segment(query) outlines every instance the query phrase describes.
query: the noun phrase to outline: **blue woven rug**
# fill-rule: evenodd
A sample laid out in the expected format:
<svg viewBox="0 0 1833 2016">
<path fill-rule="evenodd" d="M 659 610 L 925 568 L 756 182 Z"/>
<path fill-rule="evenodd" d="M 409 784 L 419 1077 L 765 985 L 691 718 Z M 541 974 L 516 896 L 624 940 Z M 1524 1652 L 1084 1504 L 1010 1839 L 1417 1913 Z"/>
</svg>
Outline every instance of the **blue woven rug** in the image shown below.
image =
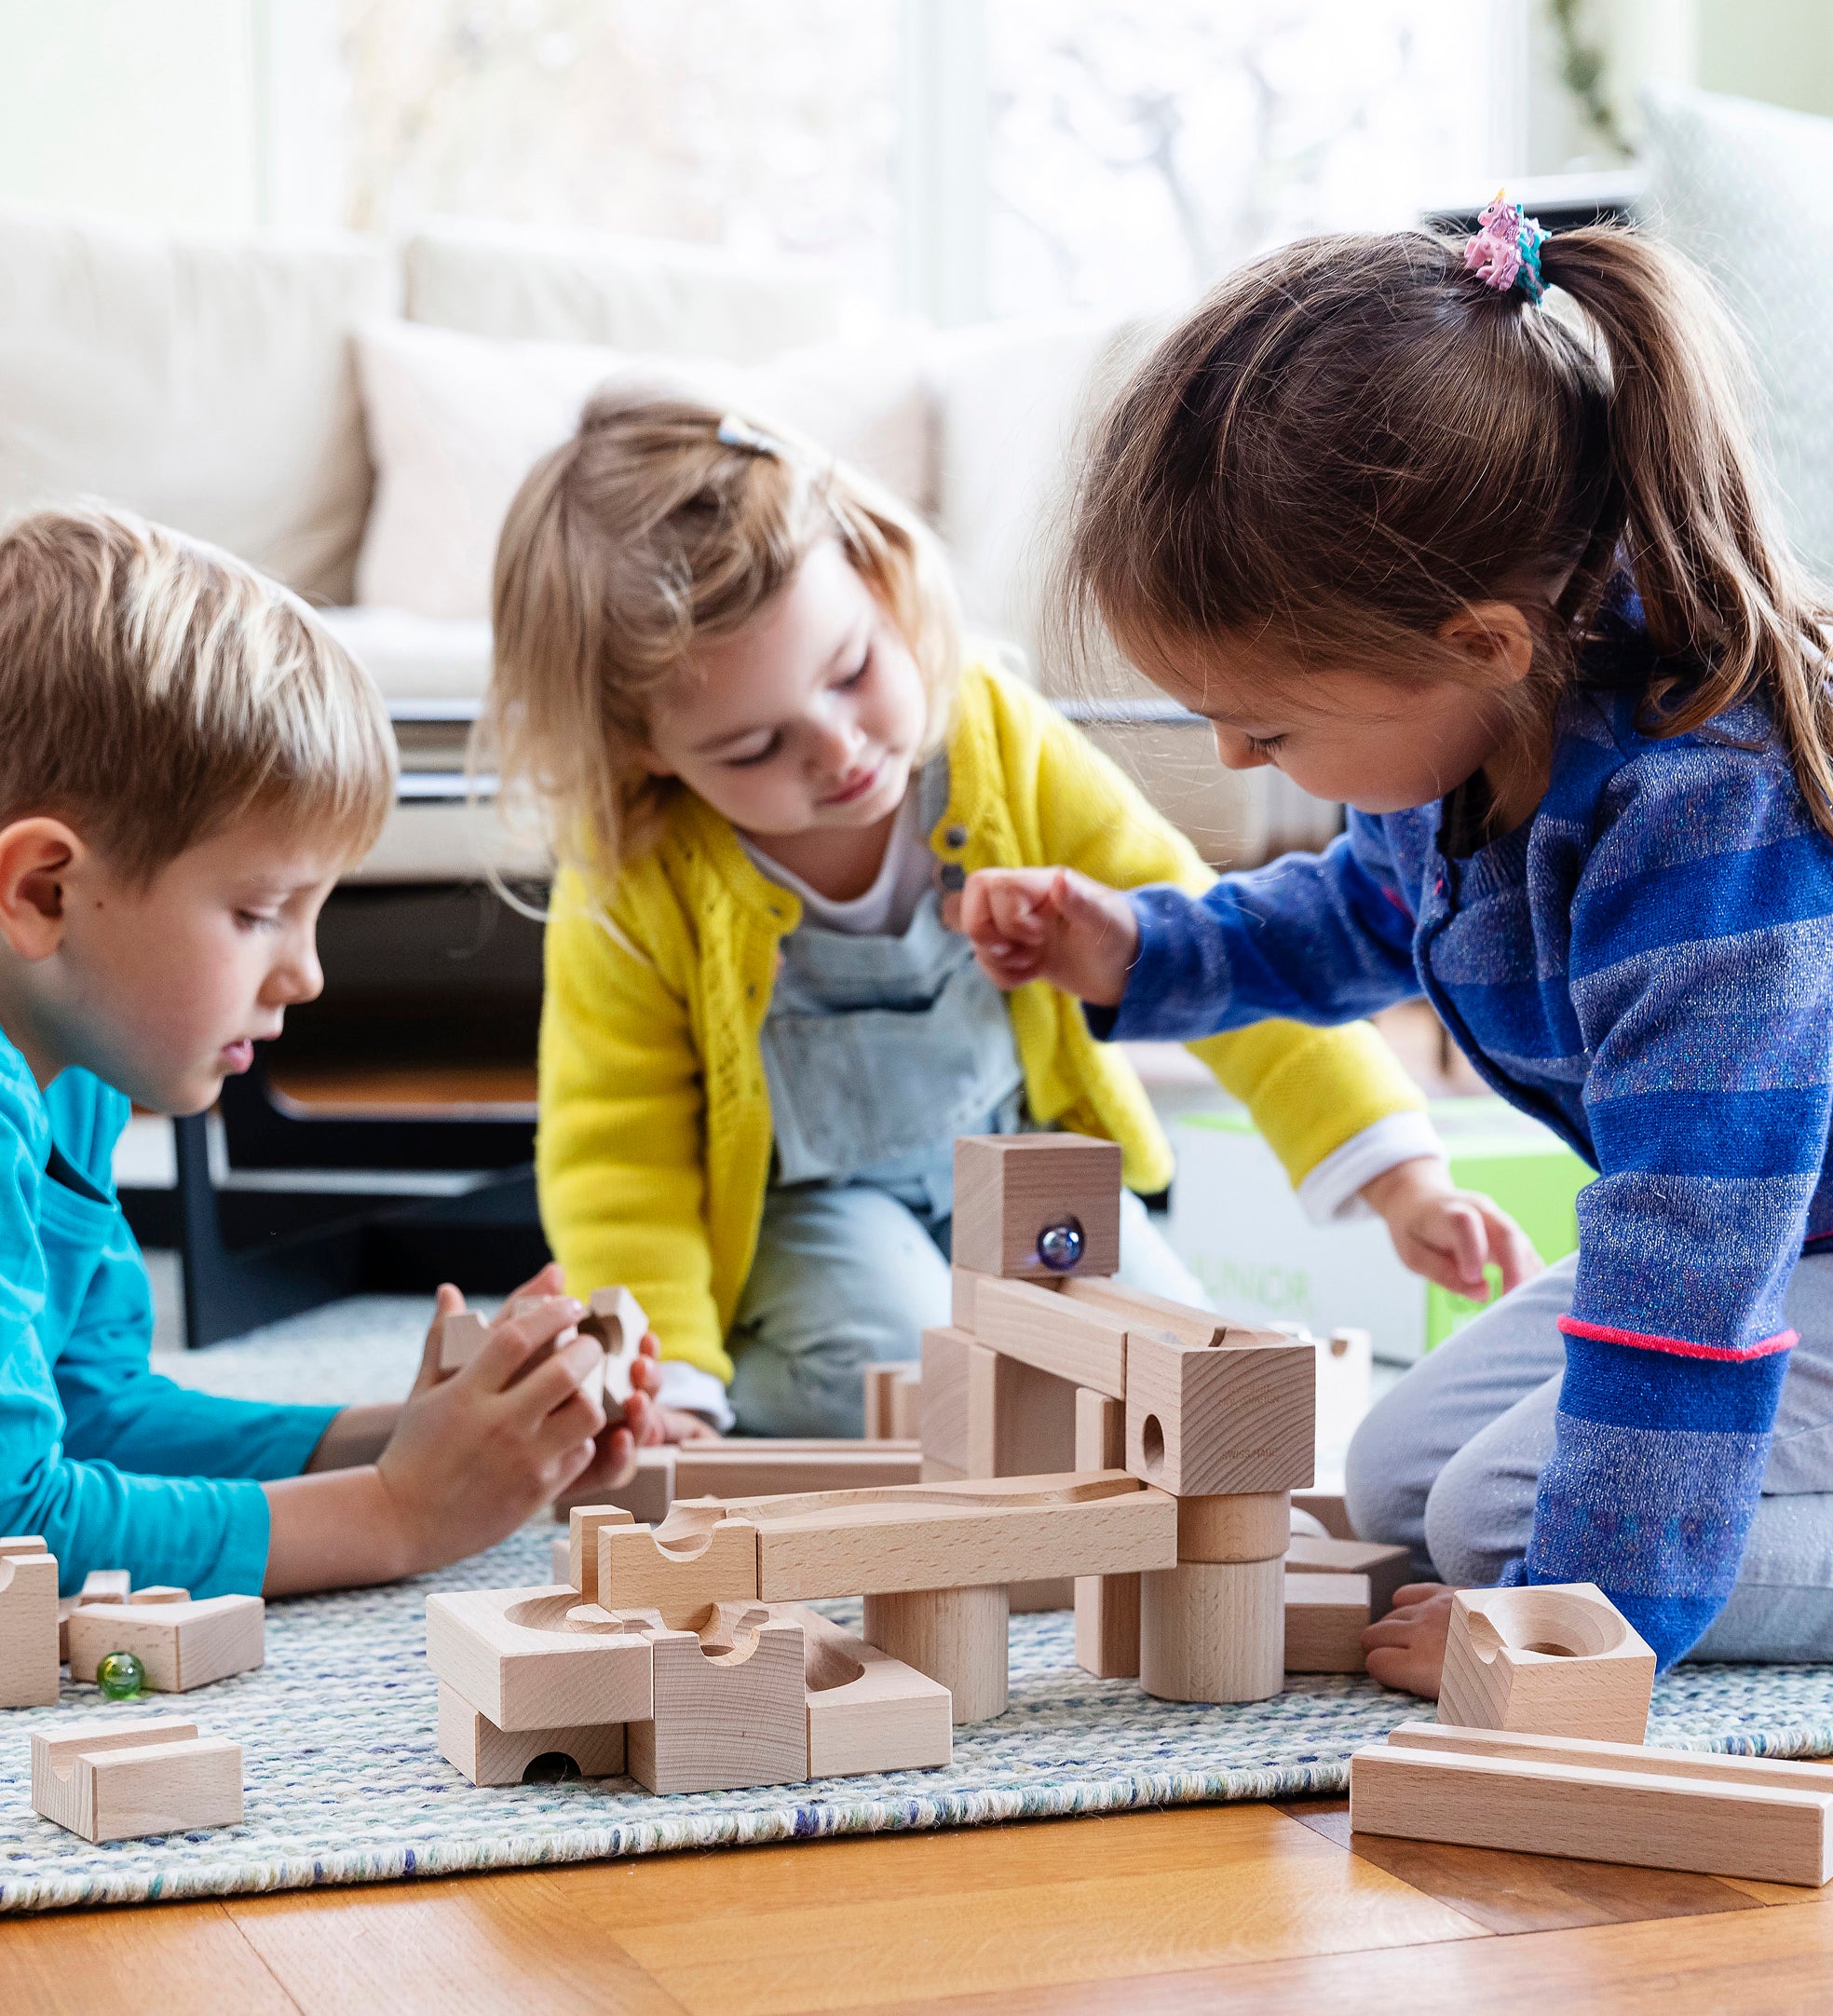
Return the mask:
<svg viewBox="0 0 1833 2016">
<path fill-rule="evenodd" d="M 439 1756 L 434 1740 L 436 1685 L 424 1659 L 424 1599 L 428 1590 L 547 1583 L 551 1527 L 538 1527 L 441 1574 L 378 1590 L 288 1600 L 268 1606 L 265 1668 L 186 1695 L 111 1706 L 90 1685 L 66 1685 L 58 1708 L 0 1711 L 0 1910 L 170 1900 L 581 1860 L 668 1850 L 1208 1802 L 1343 1792 L 1351 1751 L 1419 1711 L 1419 1704 L 1357 1678 L 1295 1678 L 1280 1698 L 1246 1707 L 1189 1707 L 1152 1701 L 1129 1682 L 1096 1682 L 1075 1667 L 1067 1614 L 1015 1617 L 1012 1631 L 1012 1706 L 999 1719 L 958 1731 L 949 1768 L 725 1793 L 657 1798 L 624 1779 L 474 1789 Z M 67 1721 L 126 1723 L 177 1711 L 245 1746 L 246 1821 L 234 1829 L 94 1846 L 36 1817 L 29 1805 L 29 1732 Z M 332 1311 L 163 1368 L 202 1385 L 290 1398 L 371 1398 L 406 1387 L 425 1307 L 377 1301 Z M 1688 1666 L 1657 1685 L 1650 1742 L 1786 1756 L 1833 1754 L 1833 1667 L 1758 1668 Z M 857 1605 L 821 1605 L 856 1628 Z"/>
</svg>

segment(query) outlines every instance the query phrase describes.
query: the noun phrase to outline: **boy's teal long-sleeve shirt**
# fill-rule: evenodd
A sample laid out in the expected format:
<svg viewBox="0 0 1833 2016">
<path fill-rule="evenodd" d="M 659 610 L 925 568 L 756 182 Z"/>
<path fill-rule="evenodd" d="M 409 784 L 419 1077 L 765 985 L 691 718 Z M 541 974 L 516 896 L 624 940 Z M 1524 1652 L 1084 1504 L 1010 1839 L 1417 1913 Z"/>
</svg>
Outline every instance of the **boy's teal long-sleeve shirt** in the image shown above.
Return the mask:
<svg viewBox="0 0 1833 2016">
<path fill-rule="evenodd" d="M 114 1192 L 111 1158 L 130 1109 L 125 1097 L 83 1070 L 67 1070 L 41 1094 L 20 1051 L 0 1034 L 0 1533 L 40 1534 L 59 1560 L 61 1588 L 74 1591 L 92 1568 L 128 1568 L 135 1584 L 183 1585 L 196 1596 L 260 1592 L 269 1544 L 268 1506 L 260 1481 L 300 1473 L 337 1409 L 243 1402 L 192 1392 L 150 1370 L 153 1303 L 143 1261 Z"/>
</svg>

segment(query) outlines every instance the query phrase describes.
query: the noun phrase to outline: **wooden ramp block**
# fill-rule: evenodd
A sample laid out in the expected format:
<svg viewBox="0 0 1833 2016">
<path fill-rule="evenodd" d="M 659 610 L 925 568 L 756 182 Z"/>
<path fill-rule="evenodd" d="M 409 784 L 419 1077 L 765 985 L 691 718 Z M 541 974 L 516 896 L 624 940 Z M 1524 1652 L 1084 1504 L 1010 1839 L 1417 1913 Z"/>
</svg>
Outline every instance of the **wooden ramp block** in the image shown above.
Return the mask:
<svg viewBox="0 0 1833 2016">
<path fill-rule="evenodd" d="M 662 1629 L 648 1634 L 654 1660 L 654 1709 L 650 1717 L 632 1721 L 626 1735 L 629 1774 L 651 1791 L 660 1793 L 708 1791 L 801 1780 L 809 1775 L 804 1630 L 799 1624 L 774 1618 L 759 1604 L 720 1605 L 703 1631 Z"/>
<path fill-rule="evenodd" d="M 234 1825 L 243 1818 L 242 1746 L 218 1737 L 199 1737 L 197 1723 L 176 1718 L 158 1718 L 129 1723 L 77 1724 L 32 1734 L 31 1792 L 33 1807 L 43 1818 L 94 1843 Z"/>
<path fill-rule="evenodd" d="M 1224 1703 L 1260 1700 L 1280 1693 L 1283 1685 L 1283 1562 L 1275 1560 L 1250 1563 L 1184 1563 L 1143 1575 L 1141 1588 L 1140 1685 L 1145 1692 L 1164 1699 Z"/>
<path fill-rule="evenodd" d="M 1098 1303 L 1081 1302 L 1030 1281 L 986 1278 L 978 1283 L 974 1296 L 973 1335 L 981 1344 L 1079 1387 L 1119 1398 L 1125 1397 L 1128 1318 Z"/>
<path fill-rule="evenodd" d="M 563 1584 L 514 1589 L 441 1593 L 427 1598 L 427 1656 L 431 1671 L 498 1728 L 509 1733 L 636 1720 L 652 1712 L 651 1657 L 647 1637 L 601 1607 L 583 1603 L 578 1589 Z"/>
<path fill-rule="evenodd" d="M 1137 1476 L 1180 1496 L 1283 1491 L 1310 1484 L 1314 1466 L 1316 1358 L 1313 1346 L 1259 1332 L 1252 1342 L 1227 1342 L 1218 1346 L 1198 1346 L 1138 1330 L 1128 1337 L 1127 1467 Z"/>
<path fill-rule="evenodd" d="M 59 1566 L 38 1536 L 21 1536 L 0 1543 L 0 1708 L 50 1705 L 60 1699 L 60 1625 L 58 1590 Z"/>
<path fill-rule="evenodd" d="M 771 1617 L 800 1625 L 805 1634 L 808 1769 L 810 1779 L 945 1765 L 952 1758 L 952 1705 L 948 1687 L 874 1645 L 845 1631 L 813 1610 L 798 1605 L 772 1609 Z"/>
<path fill-rule="evenodd" d="M 1833 1770 L 1761 1759 L 1698 1759 L 1690 1753 L 1649 1752 L 1635 1745 L 1552 1743 L 1547 1753 L 1522 1757 L 1423 1746 L 1441 1732 L 1431 1724 L 1415 1724 L 1405 1741 L 1365 1748 L 1351 1760 L 1351 1827 L 1363 1832 L 1817 1887 L 1833 1878 Z M 1804 1790 L 1801 1774 L 1818 1769 L 1819 1777 Z"/>
<path fill-rule="evenodd" d="M 939 1327 L 923 1330 L 921 1347 L 921 1442 L 923 1454 L 965 1473 L 968 1464 L 969 1364 L 975 1339 L 959 1328 Z"/>
<path fill-rule="evenodd" d="M 677 1501 L 663 1524 L 657 1528 L 608 1525 L 599 1530 L 598 1601 L 608 1609 L 657 1609 L 672 1630 L 686 1628 L 712 1604 L 758 1599 L 758 1533 L 750 1520 L 723 1517 L 715 1500 Z"/>
<path fill-rule="evenodd" d="M 979 1722 L 1003 1713 L 1008 1702 L 1009 1642 L 1007 1591 L 1002 1586 L 905 1591 L 866 1595 L 862 1629 L 867 1640 L 893 1658 L 930 1677 L 948 1691 L 955 1724 Z"/>
<path fill-rule="evenodd" d="M 1139 1669 L 1139 1577 L 1136 1573 L 1076 1577 L 1074 1584 L 1076 1660 L 1084 1669 L 1100 1678 L 1136 1678 Z M 1090 1390 L 1076 1394 L 1076 1468 L 1080 1472 L 1121 1467 L 1124 1450 L 1125 1410 L 1121 1400 Z"/>
<path fill-rule="evenodd" d="M 1362 1634 L 1371 1621 L 1370 1585 L 1365 1574 L 1295 1573 L 1288 1570 L 1284 1577 L 1284 1669 L 1291 1673 L 1355 1673 L 1366 1670 Z"/>
<path fill-rule="evenodd" d="M 476 1786 L 505 1786 L 570 1778 L 599 1778 L 621 1773 L 625 1765 L 625 1731 L 622 1723 L 602 1723 L 509 1732 L 499 1729 L 448 1684 L 440 1682 L 437 1736 L 440 1753 Z"/>
<path fill-rule="evenodd" d="M 1395 1590 L 1418 1578 L 1407 1547 L 1293 1534 L 1287 1554 L 1287 1569 L 1318 1574 L 1350 1574 L 1365 1576 L 1369 1581 L 1373 1621 L 1385 1616 L 1392 1608 Z"/>
<path fill-rule="evenodd" d="M 921 1451 L 916 1440 L 887 1438 L 869 1443 L 843 1439 L 797 1441 L 757 1438 L 680 1444 L 676 1456 L 675 1489 L 678 1499 L 786 1494 L 917 1482 L 920 1478 Z"/>
<path fill-rule="evenodd" d="M 1264 1333 L 1243 1323 L 1120 1283 L 1107 1276 L 1080 1274 L 1062 1282 L 1059 1292 L 1073 1304 L 1100 1310 L 1122 1320 L 1130 1331 L 1142 1330 L 1165 1335 L 1195 1347 L 1219 1346 L 1231 1341 L 1237 1343 L 1251 1342 Z"/>
<path fill-rule="evenodd" d="M 1594 1584 L 1570 1584 L 1458 1591 L 1453 1600 L 1437 1714 L 1444 1723 L 1637 1743 L 1645 1734 L 1655 1666 L 1655 1654 Z"/>
<path fill-rule="evenodd" d="M 983 1274 L 1048 1280 L 1068 1274 L 1112 1274 L 1120 1265 L 1120 1211 L 1122 1152 L 1116 1143 L 1063 1133 L 957 1137 L 955 1146 L 954 1260 L 960 1266 Z"/>
<path fill-rule="evenodd" d="M 231 1595 L 192 1601 L 178 1592 L 175 1601 L 156 1590 L 141 1590 L 125 1602 L 76 1607 L 65 1620 L 72 1681 L 94 1681 L 99 1661 L 115 1651 L 129 1651 L 141 1659 L 149 1690 L 183 1693 L 265 1664 L 265 1603 L 258 1596 Z"/>
</svg>

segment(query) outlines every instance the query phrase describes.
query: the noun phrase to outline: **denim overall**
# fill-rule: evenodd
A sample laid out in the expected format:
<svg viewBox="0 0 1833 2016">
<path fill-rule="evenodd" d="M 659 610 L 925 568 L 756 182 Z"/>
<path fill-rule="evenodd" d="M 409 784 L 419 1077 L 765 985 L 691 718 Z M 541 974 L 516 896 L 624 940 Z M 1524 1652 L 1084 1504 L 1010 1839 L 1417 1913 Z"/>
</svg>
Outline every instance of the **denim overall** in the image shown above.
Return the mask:
<svg viewBox="0 0 1833 2016">
<path fill-rule="evenodd" d="M 782 941 L 781 967 L 760 1041 L 775 1132 L 775 1163 L 754 1262 L 730 1334 L 736 1369 L 730 1397 L 741 1432 L 769 1435 L 856 1435 L 861 1433 L 864 1363 L 916 1357 L 922 1328 L 949 1322 L 954 1139 L 959 1134 L 1018 1132 L 1026 1124 L 1022 1072 L 1004 998 L 975 963 L 969 941 L 942 924 L 938 892 L 927 891 L 902 936 L 839 933 L 805 921 Z M 919 776 L 919 830 L 927 835 L 947 807 L 947 758 L 937 757 Z"/>
</svg>

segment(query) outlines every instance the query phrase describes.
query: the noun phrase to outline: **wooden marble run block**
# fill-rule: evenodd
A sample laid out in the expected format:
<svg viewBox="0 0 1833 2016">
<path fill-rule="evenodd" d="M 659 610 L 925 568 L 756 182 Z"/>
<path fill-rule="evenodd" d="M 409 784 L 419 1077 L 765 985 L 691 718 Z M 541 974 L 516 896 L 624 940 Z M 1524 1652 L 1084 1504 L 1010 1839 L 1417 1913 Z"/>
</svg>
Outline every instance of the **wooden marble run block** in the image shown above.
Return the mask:
<svg viewBox="0 0 1833 2016">
<path fill-rule="evenodd" d="M 1653 1750 L 1636 1744 L 1526 1737 L 1413 1723 L 1353 1756 L 1351 1770 L 1351 1827 L 1362 1832 L 1818 1887 L 1833 1877 L 1833 1766 Z"/>
<path fill-rule="evenodd" d="M 676 1495 L 676 1456 L 682 1445 L 662 1444 L 640 1447 L 636 1451 L 636 1470 L 625 1484 L 607 1490 L 601 1485 L 577 1495 L 570 1492 L 556 1497 L 552 1513 L 557 1522 L 565 1523 L 576 1505 L 607 1505 L 621 1507 L 638 1523 L 660 1523 Z"/>
<path fill-rule="evenodd" d="M 1287 1553 L 1287 1570 L 1320 1574 L 1365 1575 L 1370 1584 L 1371 1621 L 1380 1620 L 1392 1610 L 1395 1590 L 1419 1578 L 1413 1566 L 1410 1551 L 1406 1547 L 1351 1540 L 1320 1539 L 1294 1533 Z"/>
<path fill-rule="evenodd" d="M 550 1571 L 554 1584 L 570 1584 L 577 1588 L 577 1584 L 571 1584 L 570 1537 L 566 1534 L 554 1534 L 550 1541 Z"/>
<path fill-rule="evenodd" d="M 800 1625 L 804 1632 L 807 1692 L 808 1774 L 810 1779 L 945 1765 L 952 1758 L 952 1702 L 947 1686 L 838 1627 L 816 1612 L 800 1605 L 771 1609 L 771 1616 Z"/>
<path fill-rule="evenodd" d="M 651 1650 L 642 1627 L 583 1601 L 577 1588 L 560 1584 L 510 1589 L 442 1593 L 427 1598 L 427 1658 L 434 1674 L 506 1733 L 632 1721 L 652 1713 Z"/>
<path fill-rule="evenodd" d="M 1262 1560 L 1283 1556 L 1292 1541 L 1289 1494 L 1284 1491 L 1179 1497 L 1178 1550 L 1180 1561 L 1239 1562 Z"/>
<path fill-rule="evenodd" d="M 32 1734 L 31 1792 L 33 1807 L 41 1817 L 94 1843 L 234 1825 L 243 1818 L 242 1746 L 220 1737 L 199 1737 L 197 1723 L 178 1718 L 158 1718 L 129 1723 L 70 1724 Z"/>
<path fill-rule="evenodd" d="M 59 1656 L 61 1664 L 68 1659 L 68 1617 L 80 1604 L 101 1605 L 126 1602 L 130 1589 L 130 1573 L 126 1570 L 92 1570 L 87 1575 L 81 1591 L 77 1595 L 60 1599 L 58 1606 L 59 1627 Z"/>
<path fill-rule="evenodd" d="M 77 1606 L 66 1620 L 71 1680 L 94 1682 L 99 1661 L 115 1651 L 131 1652 L 143 1662 L 145 1686 L 151 1691 L 185 1692 L 262 1666 L 265 1661 L 265 1603 L 260 1597 L 235 1594 L 192 1601 L 180 1591 L 175 1599 L 160 1600 L 160 1591 L 136 1591 L 128 1602 Z"/>
<path fill-rule="evenodd" d="M 1135 1678 L 1139 1669 L 1139 1622 L 1140 1577 L 1137 1573 L 1076 1577 L 1074 1584 L 1076 1660 L 1084 1669 L 1100 1678 Z M 1080 1472 L 1121 1467 L 1124 1446 L 1125 1412 L 1121 1400 L 1086 1389 L 1076 1394 L 1076 1467 Z"/>
<path fill-rule="evenodd" d="M 577 1774 L 581 1778 L 598 1778 L 622 1773 L 626 1759 L 625 1726 L 619 1723 L 503 1731 L 443 1681 L 439 1685 L 437 1740 L 441 1754 L 476 1786 L 510 1786 Z M 530 1770 L 539 1761 L 560 1766 L 563 1760 L 571 1769 Z"/>
<path fill-rule="evenodd" d="M 968 1462 L 970 1355 L 976 1343 L 971 1332 L 956 1327 L 935 1327 L 922 1331 L 921 1382 L 922 1398 L 920 1437 L 923 1454 L 965 1473 Z"/>
<path fill-rule="evenodd" d="M 1291 1673 L 1355 1673 L 1366 1670 L 1362 1634 L 1371 1621 L 1370 1578 L 1363 1574 L 1291 1573 L 1284 1574 L 1284 1669 Z"/>
<path fill-rule="evenodd" d="M 605 1352 L 599 1390 L 609 1423 L 619 1422 L 633 1390 L 631 1373 L 649 1324 L 644 1309 L 628 1288 L 611 1286 L 595 1290 L 589 1299 L 587 1313 L 577 1327 L 579 1334 L 594 1337 Z"/>
<path fill-rule="evenodd" d="M 1111 1274 L 1119 1267 L 1121 1151 L 1117 1144 L 1070 1133 L 957 1137 L 955 1146 L 954 1261 L 982 1274 L 1048 1280 L 1066 1274 Z M 1045 1263 L 1039 1243 L 1050 1229 L 1073 1223 L 1080 1235 L 1080 1253 L 1072 1265 L 1056 1269 Z"/>
<path fill-rule="evenodd" d="M 60 1621 L 58 1589 L 59 1566 L 40 1536 L 16 1536 L 0 1543 L 0 1708 L 54 1705 L 60 1696 Z"/>
<path fill-rule="evenodd" d="M 863 1436 L 866 1441 L 915 1439 L 919 1434 L 921 1364 L 917 1361 L 876 1361 L 867 1364 L 863 1374 L 864 1400 Z"/>
<path fill-rule="evenodd" d="M 916 1439 L 899 1438 L 867 1442 L 836 1438 L 782 1439 L 740 1437 L 678 1445 L 675 1463 L 675 1493 L 680 1499 L 796 1493 L 917 1482 L 920 1478 L 920 1451 Z"/>
<path fill-rule="evenodd" d="M 1164 1699 L 1219 1703 L 1261 1700 L 1282 1692 L 1284 1671 L 1284 1571 L 1281 1560 L 1246 1563 L 1185 1563 L 1142 1575 L 1139 1683 L 1145 1692 Z"/>
<path fill-rule="evenodd" d="M 867 1595 L 863 1607 L 863 1635 L 891 1657 L 939 1682 L 949 1694 L 952 1722 L 962 1725 L 1002 1714 L 1009 1701 L 1009 1608 L 1004 1586 L 900 1591 Z"/>
<path fill-rule="evenodd" d="M 581 1602 L 594 1603 L 599 1601 L 598 1560 L 598 1535 L 605 1527 L 633 1525 L 631 1516 L 623 1506 L 610 1503 L 575 1506 L 570 1510 L 564 1569 L 556 1572 L 556 1581 L 564 1581 L 579 1591 Z"/>
<path fill-rule="evenodd" d="M 1128 1329 L 1164 1334 L 1197 1348 L 1254 1342 L 1265 1333 L 1233 1319 L 1122 1284 L 1104 1275 L 1078 1275 L 1062 1282 L 1060 1291 L 1071 1304 L 1102 1311 L 1123 1319 Z"/>
<path fill-rule="evenodd" d="M 716 1500 L 678 1500 L 659 1528 L 605 1525 L 598 1531 L 598 1601 L 608 1609 L 656 1609 L 672 1630 L 686 1628 L 711 1605 L 759 1598 L 758 1529 L 746 1519 L 721 1516 Z"/>
<path fill-rule="evenodd" d="M 1348 1516 L 1345 1498 L 1342 1493 L 1315 1490 L 1300 1490 L 1290 1494 L 1294 1512 L 1303 1511 L 1317 1519 L 1328 1537 L 1343 1540 L 1354 1540 L 1357 1536 Z"/>
<path fill-rule="evenodd" d="M 1128 1339 L 1127 1466 L 1134 1474 L 1179 1496 L 1283 1491 L 1310 1484 L 1314 1467 L 1316 1358 L 1313 1347 L 1258 1332 L 1252 1342 L 1202 1347 L 1148 1332 L 1132 1331 Z"/>
<path fill-rule="evenodd" d="M 1458 1591 L 1453 1601 L 1437 1714 L 1440 1723 L 1560 1737 L 1580 1737 L 1638 1744 L 1646 1732 L 1656 1655 L 1595 1585 L 1582 1583 Z"/>
<path fill-rule="evenodd" d="M 626 1735 L 629 1774 L 654 1793 L 708 1791 L 799 1780 L 808 1776 L 808 1730 L 804 1630 L 799 1624 L 771 1616 L 755 1604 L 721 1606 L 705 1632 L 672 1629 L 652 1630 L 648 1638 L 654 1664 L 654 1706 L 650 1717 L 632 1720 Z"/>
<path fill-rule="evenodd" d="M 1076 1301 L 1031 1281 L 986 1278 L 975 1291 L 973 1334 L 981 1344 L 1080 1388 L 1124 1398 L 1128 1317 L 1100 1304 Z"/>
<path fill-rule="evenodd" d="M 974 1342 L 969 1352 L 967 1475 L 971 1478 L 1058 1475 L 1080 1466 L 1076 1464 L 1076 1387 L 1057 1376 Z M 1016 1584 L 1008 1590 L 1011 1610 L 1021 1614 L 1069 1608 L 1074 1601 L 1073 1577 Z"/>
<path fill-rule="evenodd" d="M 925 1455 L 922 1459 L 918 1480 L 925 1483 L 948 1483 L 964 1481 L 966 1478 L 965 1470 L 951 1465 L 935 1457 Z"/>
</svg>

